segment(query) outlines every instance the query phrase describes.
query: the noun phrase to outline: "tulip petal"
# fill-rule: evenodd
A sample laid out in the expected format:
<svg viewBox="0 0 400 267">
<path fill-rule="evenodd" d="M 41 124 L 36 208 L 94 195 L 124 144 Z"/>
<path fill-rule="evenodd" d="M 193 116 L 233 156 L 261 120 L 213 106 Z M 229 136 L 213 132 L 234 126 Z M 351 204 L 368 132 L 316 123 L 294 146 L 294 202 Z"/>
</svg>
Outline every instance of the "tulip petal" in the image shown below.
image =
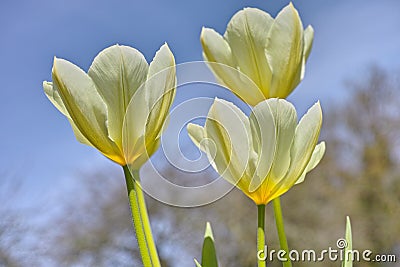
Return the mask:
<svg viewBox="0 0 400 267">
<path fill-rule="evenodd" d="M 56 91 L 54 87 L 52 82 L 44 81 L 43 84 L 43 88 L 45 93 L 47 97 L 54 106 L 65 116 L 69 118 L 71 118 L 70 117 L 60 96 L 57 90 Z"/>
<path fill-rule="evenodd" d="M 251 177 L 251 175 L 244 175 L 248 167 L 248 163 L 254 155 L 252 150 L 250 125 L 248 119 L 242 111 L 230 102 L 216 98 L 210 109 L 205 125 L 205 130 L 207 139 L 204 143 L 208 150 L 208 156 L 215 155 L 214 162 L 217 172 L 234 185 L 239 182 L 238 187 L 247 184 L 243 190 L 248 191 L 248 183 L 251 181 L 240 181 L 242 177 Z"/>
<path fill-rule="evenodd" d="M 281 194 L 285 192 L 294 184 L 295 184 L 306 168 L 310 160 L 316 146 L 322 124 L 322 111 L 319 102 L 315 103 L 303 117 L 300 121 L 297 127 L 292 147 L 290 152 L 291 160 L 290 167 L 288 172 L 285 177 L 282 181 L 273 191 L 275 192 L 279 191 Z"/>
<path fill-rule="evenodd" d="M 58 92 L 54 87 L 52 82 L 49 82 L 45 81 L 44 83 L 43 81 L 43 86 L 45 93 L 47 97 L 54 106 L 65 116 L 66 116 L 69 121 L 74 133 L 77 140 L 81 143 L 91 146 L 93 146 L 83 135 L 79 130 L 73 121 L 68 113 L 64 104 Z"/>
<path fill-rule="evenodd" d="M 139 158 L 141 154 L 146 153 L 145 142 L 145 126 L 148 119 L 149 113 L 149 109 L 145 100 L 145 90 L 139 88 L 133 97 L 128 107 L 124 118 L 123 125 L 123 130 L 122 134 L 123 140 L 123 153 L 127 163 L 131 164 Z"/>
<path fill-rule="evenodd" d="M 306 60 L 307 60 L 310 54 L 312 48 L 314 36 L 314 30 L 312 26 L 310 24 L 304 31 L 304 56 Z"/>
<path fill-rule="evenodd" d="M 203 57 L 208 61 L 213 62 L 217 62 L 234 68 L 231 49 L 229 45 L 223 37 L 213 29 L 203 27 L 201 33 L 200 39 L 203 50 Z M 228 79 L 224 79 L 224 72 L 217 69 L 219 71 L 215 71 L 214 66 L 215 65 L 211 65 L 211 66 L 217 75 L 224 83 L 229 82 Z"/>
<path fill-rule="evenodd" d="M 325 142 L 320 142 L 315 148 L 312 154 L 311 158 L 302 174 L 295 184 L 298 184 L 303 182 L 307 173 L 314 169 L 318 164 L 324 155 L 325 151 Z"/>
<path fill-rule="evenodd" d="M 270 101 L 264 101 L 255 106 L 250 116 L 250 122 L 253 141 L 254 146 L 257 153 L 258 157 L 256 168 L 256 174 L 253 178 L 250 184 L 249 189 L 250 192 L 254 192 L 263 182 L 268 175 L 272 166 L 274 158 L 276 147 L 276 132 L 275 123 L 274 119 L 273 114 L 268 103 Z"/>
<path fill-rule="evenodd" d="M 214 140 L 208 139 L 206 133 L 205 129 L 199 125 L 191 123 L 187 124 L 187 130 L 190 138 L 197 147 L 206 154 L 209 161 L 212 166 L 216 171 L 221 169 L 225 170 L 227 169 L 228 161 L 224 155 L 217 155 L 221 158 L 215 160 L 217 149 Z M 216 161 L 219 162 L 218 166 L 226 166 L 224 167 L 217 167 Z M 228 174 L 224 176 L 226 177 L 228 175 Z M 223 161 L 223 163 L 220 162 Z"/>
<path fill-rule="evenodd" d="M 311 51 L 312 45 L 313 44 L 314 32 L 313 28 L 309 25 L 304 31 L 304 44 L 303 57 L 301 69 L 301 74 L 300 79 L 301 81 L 304 77 L 305 73 L 305 64 L 308 58 Z"/>
<path fill-rule="evenodd" d="M 128 163 L 133 166 L 132 164 L 139 164 L 136 162 L 142 154 L 146 154 L 142 157 L 148 158 L 155 152 L 158 147 L 163 125 L 168 115 L 168 112 L 174 98 L 176 82 L 175 69 L 175 63 L 173 55 L 167 45 L 163 45 L 157 53 L 149 67 L 147 75 L 147 80 L 137 89 L 128 106 L 123 124 L 123 150 Z"/>
<path fill-rule="evenodd" d="M 110 137 L 118 146 L 122 151 L 122 129 L 123 121 L 129 102 L 136 91 L 146 79 L 148 70 L 148 65 L 143 55 L 135 49 L 127 46 L 114 45 L 104 50 L 97 55 L 89 69 L 88 74 L 92 79 L 107 106 L 108 112 L 108 129 Z"/>
<path fill-rule="evenodd" d="M 239 70 L 249 77 L 260 89 L 265 88 L 269 88 L 272 74 L 265 55 L 265 49 L 267 46 L 268 38 L 267 40 L 268 33 L 273 23 L 273 20 L 269 14 L 258 9 L 254 8 L 245 8 L 234 15 L 229 23 L 224 36 L 231 48 L 234 59 L 239 68 Z M 266 95 L 267 99 L 270 96 Z"/>
<path fill-rule="evenodd" d="M 187 126 L 187 129 L 189 136 L 195 145 L 200 149 L 204 151 L 205 151 L 205 149 L 201 147 L 201 143 L 206 137 L 205 138 L 204 128 L 199 125 L 191 123 L 190 122 Z"/>
<path fill-rule="evenodd" d="M 231 49 L 229 45 L 223 37 L 212 29 L 203 28 L 201 34 L 201 42 L 203 49 L 203 57 L 207 61 L 208 66 L 212 71 L 216 77 L 217 81 L 228 88 L 240 98 L 251 105 L 255 105 L 265 98 L 261 90 L 257 84 L 237 68 L 233 59 Z"/>
<path fill-rule="evenodd" d="M 148 121 L 146 127 L 146 138 L 151 138 L 150 142 L 160 137 L 167 118 L 169 114 L 169 110 L 175 97 L 176 87 L 176 70 L 174 57 L 167 44 L 164 44 L 157 52 L 153 60 L 150 64 L 147 80 L 145 86 L 147 103 L 150 111 Z"/>
<path fill-rule="evenodd" d="M 298 13 L 291 3 L 279 13 L 274 22 L 269 33 L 266 53 L 268 61 L 273 73 L 271 87 L 271 97 L 277 97 L 284 98 L 288 96 L 294 88 L 300 81 L 302 61 L 303 61 L 303 27 Z"/>
<path fill-rule="evenodd" d="M 295 109 L 293 105 L 289 102 L 283 99 L 268 99 L 267 102 L 271 110 L 274 120 L 275 127 L 276 145 L 276 149 L 270 175 L 270 179 L 272 179 L 275 184 L 284 177 L 288 170 L 291 162 L 290 148 L 292 145 L 295 134 L 297 123 L 297 114 Z"/>
<path fill-rule="evenodd" d="M 116 153 L 117 149 L 108 137 L 107 122 L 107 108 L 100 95 L 99 95 L 93 82 L 88 75 L 75 65 L 65 60 L 55 58 L 52 72 L 53 84 L 54 89 L 58 92 L 66 110 L 80 133 L 95 147 L 101 151 L 104 155 L 111 155 Z"/>
</svg>

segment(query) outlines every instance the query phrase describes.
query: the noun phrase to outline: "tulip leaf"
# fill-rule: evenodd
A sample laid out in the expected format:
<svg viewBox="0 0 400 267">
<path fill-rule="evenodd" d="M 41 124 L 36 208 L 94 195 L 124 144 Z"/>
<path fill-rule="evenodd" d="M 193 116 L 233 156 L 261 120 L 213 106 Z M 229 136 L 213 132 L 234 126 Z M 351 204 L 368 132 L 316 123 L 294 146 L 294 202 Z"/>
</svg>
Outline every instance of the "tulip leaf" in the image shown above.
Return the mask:
<svg viewBox="0 0 400 267">
<path fill-rule="evenodd" d="M 213 235 L 211 226 L 209 222 L 207 222 L 206 227 L 203 245 L 202 252 L 202 262 L 200 266 L 197 262 L 196 264 L 197 266 L 204 267 L 218 267 L 218 263 L 217 258 Z"/>
<path fill-rule="evenodd" d="M 195 259 L 194 260 L 194 261 L 196 265 L 196 267 L 202 267 L 200 263 Z"/>
<path fill-rule="evenodd" d="M 345 234 L 346 246 L 344 250 L 344 258 L 342 263 L 342 267 L 352 267 L 353 265 L 353 260 L 355 260 L 351 257 L 353 256 L 351 252 L 352 248 L 352 237 L 351 222 L 349 216 L 347 216 L 346 219 L 346 232 Z"/>
</svg>

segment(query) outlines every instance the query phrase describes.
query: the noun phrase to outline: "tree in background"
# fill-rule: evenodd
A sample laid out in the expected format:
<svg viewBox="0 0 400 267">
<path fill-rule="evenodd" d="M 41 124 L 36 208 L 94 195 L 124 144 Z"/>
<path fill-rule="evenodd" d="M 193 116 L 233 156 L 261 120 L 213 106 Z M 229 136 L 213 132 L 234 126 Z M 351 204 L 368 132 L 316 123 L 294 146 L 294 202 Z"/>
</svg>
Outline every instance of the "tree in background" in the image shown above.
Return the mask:
<svg viewBox="0 0 400 267">
<path fill-rule="evenodd" d="M 26 218 L 35 215 L 34 209 L 27 209 L 23 204 L 18 201 L 21 196 L 25 185 L 22 180 L 18 175 L 3 171 L 0 171 L 0 266 L 11 267 L 17 267 L 37 265 L 37 261 L 36 259 L 40 253 L 39 249 L 32 241 L 38 238 L 38 229 L 32 225 L 27 223 Z M 16 205 L 17 203 L 21 205 Z"/>
<path fill-rule="evenodd" d="M 289 242 L 296 248 L 318 247 L 322 249 L 331 246 L 335 248 L 335 240 L 343 236 L 343 227 L 345 215 L 351 216 L 353 227 L 353 244 L 356 249 L 368 249 L 376 253 L 390 254 L 397 253 L 399 258 L 400 234 L 400 223 L 398 219 L 400 212 L 400 171 L 399 167 L 400 113 L 400 85 L 397 74 L 391 74 L 378 67 L 374 66 L 369 69 L 368 75 L 359 82 L 351 82 L 347 84 L 348 90 L 340 104 L 332 105 L 325 113 L 324 137 L 327 141 L 327 153 L 319 168 L 306 180 L 305 185 L 287 194 L 285 210 L 287 217 Z M 337 266 L 337 264 L 326 262 L 320 266 Z M 363 262 L 361 266 L 373 266 L 367 263 Z M 294 207 L 288 203 L 299 203 Z M 393 262 L 387 264 L 393 267 Z"/>
</svg>

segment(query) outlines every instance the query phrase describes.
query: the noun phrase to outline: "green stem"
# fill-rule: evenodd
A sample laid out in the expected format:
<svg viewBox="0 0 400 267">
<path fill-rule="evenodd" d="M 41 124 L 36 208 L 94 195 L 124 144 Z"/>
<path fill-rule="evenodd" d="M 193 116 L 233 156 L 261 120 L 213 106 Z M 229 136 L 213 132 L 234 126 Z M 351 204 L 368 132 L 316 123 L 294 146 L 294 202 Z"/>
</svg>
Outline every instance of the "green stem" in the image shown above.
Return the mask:
<svg viewBox="0 0 400 267">
<path fill-rule="evenodd" d="M 127 166 L 123 166 L 128 193 L 132 215 L 133 222 L 138 244 L 142 260 L 144 267 L 161 267 L 159 260 L 155 244 L 153 238 L 150 224 L 145 203 L 144 195 L 141 187 L 140 182 L 139 171 L 134 171 L 132 175 Z"/>
<path fill-rule="evenodd" d="M 258 219 L 257 238 L 257 251 L 264 250 L 265 246 L 265 205 L 263 204 L 257 206 L 258 208 Z M 257 259 L 258 261 L 258 267 L 266 267 L 266 260 L 263 260 Z M 267 253 L 267 251 L 264 251 L 264 253 Z"/>
<path fill-rule="evenodd" d="M 280 199 L 279 197 L 273 200 L 273 203 L 275 218 L 277 230 L 280 244 L 280 248 L 286 252 L 286 261 L 283 262 L 283 266 L 286 267 L 292 267 L 292 264 L 289 257 L 288 258 L 289 253 L 289 249 L 287 240 L 285 232 L 283 218 Z"/>
<path fill-rule="evenodd" d="M 138 178 L 134 179 L 138 184 L 139 191 L 138 189 L 137 191 L 139 206 L 141 212 L 142 220 L 146 238 L 148 242 L 148 247 L 150 252 L 150 256 L 152 260 L 153 264 L 154 267 L 159 267 L 161 266 L 158 255 L 156 246 L 153 237 L 152 233 L 151 226 L 148 215 L 144 196 L 143 191 L 140 184 L 140 180 L 139 171 L 135 171 L 133 175 Z"/>
</svg>

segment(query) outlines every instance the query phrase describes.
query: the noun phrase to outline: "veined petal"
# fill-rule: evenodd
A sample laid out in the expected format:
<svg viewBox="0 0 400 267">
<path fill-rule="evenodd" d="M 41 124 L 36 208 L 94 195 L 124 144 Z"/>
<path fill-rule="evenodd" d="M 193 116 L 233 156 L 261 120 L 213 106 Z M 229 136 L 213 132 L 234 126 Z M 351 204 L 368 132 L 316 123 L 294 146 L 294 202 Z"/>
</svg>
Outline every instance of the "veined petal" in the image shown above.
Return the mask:
<svg viewBox="0 0 400 267">
<path fill-rule="evenodd" d="M 304 37 L 304 42 L 303 57 L 301 69 L 301 75 L 300 79 L 301 81 L 304 77 L 305 73 L 305 64 L 308 58 L 311 51 L 312 46 L 313 42 L 314 35 L 314 31 L 311 25 L 309 25 L 304 31 L 303 35 Z"/>
<path fill-rule="evenodd" d="M 217 62 L 221 64 L 230 66 L 231 67 L 236 67 L 233 63 L 231 48 L 224 38 L 218 33 L 215 30 L 203 27 L 201 33 L 200 39 L 203 50 L 203 57 L 208 61 L 213 62 Z M 220 79 L 225 83 L 229 82 L 223 70 L 218 69 L 215 65 L 211 65 L 212 69 L 218 77 Z"/>
<path fill-rule="evenodd" d="M 257 175 L 254 176 L 250 184 L 249 191 L 252 192 L 258 189 L 258 188 L 264 181 L 267 177 L 269 173 L 273 163 L 276 147 L 276 133 L 275 120 L 272 112 L 268 103 L 270 101 L 264 101 L 255 106 L 250 116 L 250 121 L 253 144 L 258 157 L 256 168 Z"/>
<path fill-rule="evenodd" d="M 271 69 L 267 61 L 265 54 L 265 50 L 268 41 L 267 36 L 271 26 L 273 24 L 273 20 L 269 14 L 258 9 L 254 8 L 245 8 L 234 15 L 229 23 L 224 36 L 231 48 L 233 56 L 237 65 L 239 66 L 239 70 L 249 77 L 263 92 L 266 97 L 269 97 L 268 89 L 271 81 Z"/>
<path fill-rule="evenodd" d="M 164 44 L 156 54 L 153 60 L 150 64 L 147 80 L 145 86 L 147 103 L 149 107 L 149 116 L 146 127 L 146 138 L 150 138 L 150 142 L 151 142 L 160 137 L 167 118 L 169 114 L 169 110 L 175 97 L 176 89 L 176 70 L 174 57 L 167 44 Z"/>
<path fill-rule="evenodd" d="M 290 148 L 292 144 L 295 134 L 297 123 L 297 114 L 295 109 L 293 105 L 289 102 L 283 99 L 270 99 L 266 101 L 271 110 L 274 119 L 275 129 L 276 143 L 276 147 L 274 159 L 270 175 L 270 179 L 273 179 L 275 184 L 284 177 L 288 170 L 291 162 Z"/>
<path fill-rule="evenodd" d="M 286 192 L 289 188 L 295 184 L 306 168 L 310 160 L 316 146 L 322 124 L 322 111 L 319 102 L 318 102 L 312 106 L 300 121 L 297 127 L 292 147 L 291 146 L 290 152 L 291 160 L 289 170 L 282 181 L 274 190 L 274 192 L 280 191 L 280 194 Z"/>
<path fill-rule="evenodd" d="M 141 86 L 132 98 L 130 103 L 127 108 L 123 123 L 123 129 L 122 134 L 123 140 L 123 153 L 127 163 L 131 164 L 139 158 L 141 154 L 146 154 L 145 133 L 145 128 L 147 121 L 149 117 L 149 108 L 145 99 L 145 94 L 144 85 Z"/>
<path fill-rule="evenodd" d="M 325 142 L 320 142 L 315 148 L 312 154 L 311 158 L 302 174 L 295 184 L 298 184 L 303 182 L 307 173 L 314 169 L 318 164 L 324 155 L 325 151 Z"/>
<path fill-rule="evenodd" d="M 145 154 L 148 159 L 156 150 L 159 144 L 158 139 L 159 139 L 171 105 L 174 98 L 176 84 L 175 63 L 173 55 L 166 44 L 160 48 L 149 67 L 146 80 L 135 93 L 130 102 L 127 109 L 123 124 L 123 150 L 128 163 L 132 163 Z"/>
<path fill-rule="evenodd" d="M 107 108 L 100 95 L 99 95 L 93 82 L 88 75 L 75 65 L 65 60 L 55 58 L 52 72 L 53 84 L 54 89 L 58 92 L 67 112 L 79 131 L 92 145 L 101 151 L 105 155 L 114 155 L 118 150 L 108 137 L 108 133 L 106 125 L 107 117 Z"/>
<path fill-rule="evenodd" d="M 304 31 L 304 56 L 306 60 L 307 60 L 311 51 L 313 43 L 314 35 L 314 30 L 312 26 L 310 24 Z"/>
<path fill-rule="evenodd" d="M 207 139 L 205 146 L 211 147 L 207 142 L 213 141 L 216 149 L 207 153 L 215 156 L 214 160 L 217 172 L 230 182 L 236 185 L 243 176 L 249 177 L 250 176 L 245 174 L 249 161 L 252 155 L 252 148 L 250 127 L 248 119 L 242 111 L 230 102 L 220 99 L 216 99 L 211 107 L 204 127 Z M 248 184 L 246 184 L 244 190 L 248 191 Z M 239 183 L 237 187 L 242 187 Z"/>
<path fill-rule="evenodd" d="M 212 166 L 217 172 L 222 170 L 221 176 L 223 173 L 225 178 L 229 181 L 234 180 L 231 176 L 232 176 L 227 169 L 228 164 L 229 164 L 227 159 L 224 154 L 217 154 L 218 150 L 217 146 L 214 140 L 208 139 L 206 133 L 205 129 L 201 126 L 193 123 L 188 123 L 187 128 L 188 134 L 193 143 L 202 151 L 206 154 L 209 161 Z M 215 157 L 218 156 L 218 159 Z M 218 165 L 215 163 L 218 162 Z M 222 171 L 225 170 L 225 173 Z"/>
<path fill-rule="evenodd" d="M 97 89 L 107 106 L 108 114 L 108 121 L 107 121 L 109 136 L 118 146 L 122 151 L 122 126 L 127 107 L 133 95 L 140 86 L 146 79 L 148 71 L 148 65 L 143 55 L 138 50 L 126 46 L 114 45 L 104 50 L 97 55 L 89 69 L 88 74 L 92 79 Z"/>
<path fill-rule="evenodd" d="M 57 90 L 53 87 L 53 83 L 45 81 L 44 83 L 43 81 L 43 86 L 45 93 L 47 97 L 50 101 L 69 121 L 74 133 L 77 140 L 81 143 L 91 146 L 93 146 L 79 130 L 73 121 L 68 113 L 64 104 Z"/>
<path fill-rule="evenodd" d="M 43 88 L 45 93 L 47 97 L 54 106 L 65 116 L 69 118 L 71 118 L 70 117 L 60 96 L 57 90 L 56 91 L 54 87 L 52 82 L 44 81 L 43 84 Z"/>
<path fill-rule="evenodd" d="M 297 11 L 291 3 L 279 13 L 274 22 L 268 35 L 268 40 L 266 54 L 268 62 L 273 74 L 271 86 L 271 92 L 270 97 L 277 97 L 284 98 L 288 96 L 300 80 L 302 60 L 303 60 L 303 26 Z"/>
<path fill-rule="evenodd" d="M 127 152 L 131 152 L 133 154 L 126 155 L 127 161 L 129 165 L 128 165 L 131 170 L 138 170 L 154 153 L 158 148 L 160 143 L 160 139 L 156 139 L 156 140 L 146 147 L 145 148 L 144 137 L 143 135 L 135 144 L 135 146 Z"/>
<path fill-rule="evenodd" d="M 191 123 L 190 122 L 187 126 L 187 129 L 189 136 L 195 145 L 200 149 L 204 151 L 206 151 L 201 147 L 201 143 L 206 137 L 204 130 L 204 128 L 199 125 Z"/>
<path fill-rule="evenodd" d="M 228 88 L 240 98 L 251 105 L 255 105 L 265 98 L 259 86 L 238 68 L 232 57 L 231 49 L 229 45 L 223 37 L 212 29 L 203 28 L 201 34 L 201 42 L 203 49 L 203 56 L 206 61 L 208 66 L 214 74 L 218 82 Z"/>
</svg>

